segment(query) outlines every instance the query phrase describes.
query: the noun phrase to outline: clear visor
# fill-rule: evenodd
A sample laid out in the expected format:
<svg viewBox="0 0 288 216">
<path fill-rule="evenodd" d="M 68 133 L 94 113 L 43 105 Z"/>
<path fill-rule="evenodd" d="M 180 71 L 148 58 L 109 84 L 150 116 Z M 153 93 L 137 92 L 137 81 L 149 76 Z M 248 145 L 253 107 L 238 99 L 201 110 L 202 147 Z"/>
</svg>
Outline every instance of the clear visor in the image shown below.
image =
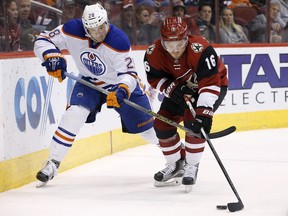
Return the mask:
<svg viewBox="0 0 288 216">
<path fill-rule="evenodd" d="M 166 51 L 171 52 L 177 52 L 181 51 L 186 48 L 186 46 L 188 42 L 188 38 L 187 37 L 181 40 L 175 41 L 169 41 L 161 40 L 162 45 Z"/>
</svg>

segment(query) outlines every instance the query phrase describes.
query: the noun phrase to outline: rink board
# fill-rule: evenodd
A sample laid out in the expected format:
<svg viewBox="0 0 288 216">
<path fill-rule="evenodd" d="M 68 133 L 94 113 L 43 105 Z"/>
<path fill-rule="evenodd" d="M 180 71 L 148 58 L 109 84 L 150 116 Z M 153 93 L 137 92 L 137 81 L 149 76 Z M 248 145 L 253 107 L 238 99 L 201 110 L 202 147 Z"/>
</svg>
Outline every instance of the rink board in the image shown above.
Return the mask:
<svg viewBox="0 0 288 216">
<path fill-rule="evenodd" d="M 87 138 L 76 140 L 67 156 L 64 160 L 59 171 L 61 172 L 91 161 L 107 156 L 119 151 L 141 145 L 146 144 L 144 140 L 140 136 L 124 134 L 119 130 L 109 132 Z M 0 192 L 24 185 L 35 180 L 35 175 L 48 155 L 48 149 L 29 154 L 9 160 L 4 161 L 0 163 L 0 177 L 1 181 L 0 188 Z M 288 127 L 288 110 L 281 110 L 277 111 L 229 114 L 223 114 L 215 115 L 214 122 L 213 131 L 218 131 L 233 125 L 237 126 L 237 131 L 271 128 L 279 128 Z M 179 130 L 182 139 L 184 137 L 184 131 Z"/>
<path fill-rule="evenodd" d="M 61 172 L 91 161 L 101 158 L 126 149 L 145 144 L 145 142 L 139 135 L 135 135 L 123 134 L 121 130 L 113 130 L 115 131 L 108 132 L 94 136 L 78 140 L 76 140 L 68 154 L 65 158 L 61 165 L 59 172 Z M 39 169 L 41 169 L 43 163 L 48 156 L 48 149 L 44 149 L 46 150 L 39 151 L 9 160 L 4 161 L 0 163 L 0 192 L 15 188 L 36 180 L 35 176 Z"/>
<path fill-rule="evenodd" d="M 14 56 L 4 59 L 0 58 L 1 80 L 2 85 L 0 89 L 1 97 L 0 121 L 2 126 L 0 130 L 0 192 L 21 186 L 35 180 L 35 175 L 47 157 L 51 139 L 65 109 L 67 99 L 73 86 L 73 81 L 67 78 L 61 85 L 46 74 L 45 69 L 40 66 L 40 61 L 30 53 L 24 57 L 18 58 Z M 256 129 L 288 127 L 288 54 L 286 54 L 286 47 L 265 47 L 249 48 L 216 48 L 219 54 L 228 68 L 230 84 L 228 94 L 214 117 L 213 131 L 217 131 L 235 125 L 239 131 Z M 122 134 L 120 120 L 116 112 L 109 110 L 104 106 L 101 113 L 97 118 L 97 123 L 87 124 L 82 129 L 68 155 L 62 163 L 60 172 L 116 152 L 145 143 L 138 135 L 130 135 Z M 140 78 L 145 83 L 145 74 L 142 64 L 144 50 L 134 52 L 135 60 Z M 162 93 L 157 93 L 153 102 L 154 111 L 156 112 L 163 97 Z M 67 55 L 68 71 L 73 72 L 77 71 L 71 57 Z M 180 132 L 182 139 L 185 133 Z"/>
</svg>

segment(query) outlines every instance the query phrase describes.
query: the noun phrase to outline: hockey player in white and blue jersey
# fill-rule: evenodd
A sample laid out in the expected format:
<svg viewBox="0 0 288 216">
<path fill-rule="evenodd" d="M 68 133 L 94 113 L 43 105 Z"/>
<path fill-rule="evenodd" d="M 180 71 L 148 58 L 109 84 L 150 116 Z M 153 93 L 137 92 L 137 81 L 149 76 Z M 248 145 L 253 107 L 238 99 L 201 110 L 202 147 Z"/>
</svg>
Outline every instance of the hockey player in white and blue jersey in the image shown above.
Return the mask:
<svg viewBox="0 0 288 216">
<path fill-rule="evenodd" d="M 37 179 L 45 183 L 52 179 L 57 173 L 58 167 L 72 145 L 75 138 L 82 126 L 86 123 L 94 122 L 97 114 L 100 110 L 102 105 L 107 101 L 108 108 L 113 108 L 120 114 L 122 124 L 123 132 L 132 133 L 137 133 L 150 143 L 158 143 L 153 126 L 154 118 L 121 102 L 126 98 L 148 109 L 151 109 L 148 98 L 140 89 L 133 59 L 131 56 L 131 49 L 129 39 L 123 31 L 108 23 L 107 12 L 99 3 L 86 6 L 83 12 L 82 20 L 80 19 L 71 20 L 49 32 L 46 31 L 40 34 L 35 43 L 34 50 L 35 54 L 43 61 L 42 65 L 46 67 L 48 74 L 56 78 L 61 82 L 65 79 L 66 61 L 60 50 L 65 49 L 69 51 L 83 79 L 93 83 L 98 86 L 111 91 L 107 96 L 97 91 L 78 82 L 74 86 L 66 112 L 64 113 L 57 129 L 52 139 L 51 144 L 49 158 L 42 169 L 36 175 Z"/>
</svg>

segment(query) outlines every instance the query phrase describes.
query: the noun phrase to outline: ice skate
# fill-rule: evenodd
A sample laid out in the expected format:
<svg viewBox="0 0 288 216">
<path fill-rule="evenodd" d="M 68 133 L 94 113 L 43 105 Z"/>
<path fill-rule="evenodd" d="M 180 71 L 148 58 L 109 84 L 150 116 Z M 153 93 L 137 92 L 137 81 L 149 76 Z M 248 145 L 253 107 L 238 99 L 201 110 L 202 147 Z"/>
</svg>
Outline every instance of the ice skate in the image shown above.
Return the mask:
<svg viewBox="0 0 288 216">
<path fill-rule="evenodd" d="M 56 177 L 58 170 L 58 168 L 60 164 L 58 161 L 52 160 L 50 160 L 45 163 L 43 168 L 37 173 L 36 177 L 40 182 L 37 183 L 36 187 L 42 187 L 46 185 L 48 181 L 54 178 L 55 175 Z"/>
<path fill-rule="evenodd" d="M 168 164 L 167 165 L 164 169 L 158 172 L 154 175 L 154 181 L 155 179 L 154 186 L 159 187 L 169 186 L 173 186 L 181 184 L 181 180 L 184 173 L 183 166 L 184 168 L 184 160 L 179 159 L 176 163 Z"/>
<path fill-rule="evenodd" d="M 195 165 L 191 164 L 186 164 L 184 168 L 184 174 L 182 179 L 182 183 L 185 187 L 185 192 L 189 193 L 192 189 L 192 187 L 196 182 L 197 178 L 198 168 L 199 164 Z"/>
</svg>

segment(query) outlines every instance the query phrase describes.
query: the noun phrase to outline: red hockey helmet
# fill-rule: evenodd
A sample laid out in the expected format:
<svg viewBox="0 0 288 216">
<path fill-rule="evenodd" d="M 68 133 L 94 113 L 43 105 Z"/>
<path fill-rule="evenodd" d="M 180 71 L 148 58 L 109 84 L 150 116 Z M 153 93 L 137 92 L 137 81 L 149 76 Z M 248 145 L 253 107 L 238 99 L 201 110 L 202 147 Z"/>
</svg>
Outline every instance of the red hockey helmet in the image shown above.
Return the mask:
<svg viewBox="0 0 288 216">
<path fill-rule="evenodd" d="M 162 40 L 167 41 L 175 41 L 184 39 L 188 35 L 187 26 L 186 22 L 180 17 L 167 17 L 163 22 L 161 28 L 161 34 Z"/>
</svg>

